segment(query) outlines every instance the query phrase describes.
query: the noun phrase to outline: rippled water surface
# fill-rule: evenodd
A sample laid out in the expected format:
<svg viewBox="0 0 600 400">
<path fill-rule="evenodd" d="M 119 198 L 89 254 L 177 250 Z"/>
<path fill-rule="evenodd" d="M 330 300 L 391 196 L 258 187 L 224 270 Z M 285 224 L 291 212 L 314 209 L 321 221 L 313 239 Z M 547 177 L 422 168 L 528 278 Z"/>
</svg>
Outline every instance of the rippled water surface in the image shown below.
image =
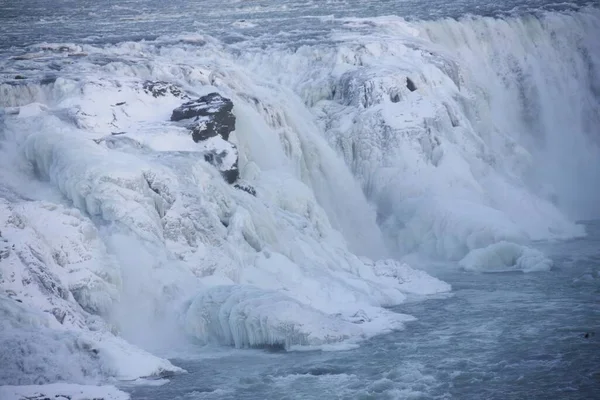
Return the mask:
<svg viewBox="0 0 600 400">
<path fill-rule="evenodd" d="M 376 1 L 348 0 L 276 1 L 270 0 L 248 1 L 232 0 L 150 1 L 125 0 L 119 1 L 59 0 L 54 1 L 40 0 L 10 1 L 0 1 L 0 48 L 29 45 L 40 42 L 66 42 L 111 43 L 127 40 L 154 39 L 158 36 L 184 32 L 194 32 L 210 34 L 230 42 L 257 39 L 265 43 L 295 41 L 317 40 L 339 24 L 339 18 L 365 17 L 396 15 L 409 19 L 435 19 L 447 17 L 457 18 L 466 14 L 493 16 L 539 10 L 568 10 L 589 4 L 598 4 L 597 0 L 579 0 L 568 2 L 556 2 L 544 0 L 505 0 L 501 2 L 470 0 L 431 0 L 427 1 L 411 0 L 386 0 Z"/>
<path fill-rule="evenodd" d="M 165 386 L 130 388 L 134 399 L 321 399 L 346 398 L 379 399 L 417 398 L 469 399 L 600 399 L 600 223 L 588 225 L 589 237 L 563 243 L 539 244 L 555 259 L 556 266 L 549 272 L 525 274 L 521 273 L 476 274 L 454 271 L 437 274 L 454 285 L 451 297 L 412 302 L 398 307 L 398 311 L 416 316 L 419 320 L 407 324 L 407 329 L 369 340 L 356 349 L 339 352 L 308 352 L 270 353 L 258 351 L 217 351 L 199 361 L 175 361 L 190 373 L 176 377 Z"/>
</svg>

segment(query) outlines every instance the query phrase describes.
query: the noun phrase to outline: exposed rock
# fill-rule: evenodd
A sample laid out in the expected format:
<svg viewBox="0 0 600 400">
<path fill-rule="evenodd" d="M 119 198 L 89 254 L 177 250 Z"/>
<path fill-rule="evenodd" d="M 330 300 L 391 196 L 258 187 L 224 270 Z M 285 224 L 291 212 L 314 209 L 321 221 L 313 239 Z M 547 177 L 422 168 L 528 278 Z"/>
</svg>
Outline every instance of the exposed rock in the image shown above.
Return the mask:
<svg viewBox="0 0 600 400">
<path fill-rule="evenodd" d="M 55 82 L 57 78 L 56 76 L 46 76 L 40 80 L 40 85 L 49 85 L 55 83 Z"/>
<path fill-rule="evenodd" d="M 171 121 L 182 121 L 191 131 L 193 141 L 204 146 L 204 159 L 218 169 L 225 180 L 230 184 L 235 182 L 239 177 L 238 160 L 238 154 L 236 146 L 228 141 L 230 133 L 235 129 L 236 118 L 232 112 L 233 102 L 217 93 L 211 93 L 195 100 L 189 101 L 172 111 Z"/>
<path fill-rule="evenodd" d="M 2 237 L 2 233 L 0 230 L 0 261 L 9 257 L 10 255 L 10 249 L 11 249 L 7 240 Z M 1 276 L 1 270 L 0 272 L 0 278 Z"/>
<path fill-rule="evenodd" d="M 408 89 L 412 92 L 417 90 L 417 88 L 415 84 L 411 79 L 407 77 L 406 80 L 406 85 Z"/>
<path fill-rule="evenodd" d="M 232 143 L 225 142 L 230 145 L 230 149 L 218 149 L 216 148 L 208 150 L 204 155 L 204 159 L 218 169 L 225 180 L 232 185 L 239 177 L 238 160 L 237 148 Z"/>
<path fill-rule="evenodd" d="M 256 192 L 255 188 L 250 185 L 246 183 L 237 183 L 233 186 L 237 189 L 242 190 L 254 196 L 256 196 Z"/>
<path fill-rule="evenodd" d="M 176 97 L 182 98 L 187 97 L 181 88 L 171 83 L 166 82 L 162 81 L 145 81 L 143 84 L 143 90 L 147 93 L 152 94 L 153 97 L 161 97 L 170 94 Z"/>
<path fill-rule="evenodd" d="M 199 119 L 197 124 L 192 129 L 192 138 L 196 143 L 211 138 L 209 137 L 214 137 L 218 135 L 218 129 L 213 122 L 204 120 L 205 119 Z M 224 136 L 228 137 L 228 133 Z M 205 116 L 201 118 L 206 118 Z"/>
<path fill-rule="evenodd" d="M 233 104 L 231 100 L 222 96 L 217 93 L 212 93 L 195 100 L 190 101 L 175 109 L 172 114 L 171 121 L 179 121 L 189 119 L 193 119 L 193 123 L 189 126 L 193 134 L 193 138 L 196 142 L 219 135 L 225 140 L 228 140 L 230 134 L 235 128 L 236 119 L 232 112 Z"/>
<path fill-rule="evenodd" d="M 237 164 L 237 160 L 236 163 L 235 167 L 225 171 L 221 171 L 221 174 L 226 181 L 231 184 L 235 182 L 238 179 L 239 175 L 239 170 Z"/>
</svg>

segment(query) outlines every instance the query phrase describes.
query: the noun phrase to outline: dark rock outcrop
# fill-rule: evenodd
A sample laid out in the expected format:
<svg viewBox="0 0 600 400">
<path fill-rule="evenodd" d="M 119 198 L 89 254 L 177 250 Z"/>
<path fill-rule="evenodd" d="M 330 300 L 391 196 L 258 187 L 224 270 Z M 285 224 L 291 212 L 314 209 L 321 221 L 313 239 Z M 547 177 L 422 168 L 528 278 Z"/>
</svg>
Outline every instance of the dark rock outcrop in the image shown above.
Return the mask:
<svg viewBox="0 0 600 400">
<path fill-rule="evenodd" d="M 204 159 L 218 169 L 225 180 L 230 184 L 234 183 L 239 178 L 238 159 L 237 149 L 236 146 L 227 142 L 231 145 L 230 149 L 216 150 L 218 149 L 211 149 L 204 153 Z"/>
<path fill-rule="evenodd" d="M 236 159 L 235 165 L 232 167 L 228 169 L 221 171 L 221 174 L 226 181 L 230 184 L 234 183 L 239 177 L 239 171 L 237 161 Z"/>
<path fill-rule="evenodd" d="M 171 121 L 180 121 L 188 119 L 193 120 L 194 123 L 189 126 L 192 131 L 194 141 L 198 142 L 214 136 L 219 135 L 225 140 L 228 140 L 230 134 L 235 128 L 236 119 L 232 112 L 233 108 L 233 104 L 231 100 L 222 96 L 217 93 L 211 93 L 194 100 L 190 101 L 175 109 L 172 114 Z"/>
<path fill-rule="evenodd" d="M 250 185 L 246 183 L 236 183 L 234 186 L 235 188 L 246 192 L 252 195 L 252 196 L 256 196 L 256 189 Z"/>
<path fill-rule="evenodd" d="M 228 141 L 231 132 L 235 130 L 236 117 L 233 113 L 233 102 L 217 93 L 211 93 L 194 100 L 186 102 L 172 112 L 171 121 L 180 122 L 190 129 L 194 142 L 201 144 L 205 147 L 204 159 L 218 169 L 225 180 L 232 185 L 239 177 L 238 160 L 238 154 L 236 146 Z"/>
<path fill-rule="evenodd" d="M 412 92 L 417 90 L 417 88 L 415 84 L 411 79 L 407 77 L 406 80 L 406 85 L 408 89 Z"/>
<path fill-rule="evenodd" d="M 0 230 L 0 261 L 9 257 L 10 255 L 10 247 L 7 240 L 6 239 L 2 237 L 2 233 Z M 0 276 L 1 278 L 1 273 Z"/>
</svg>

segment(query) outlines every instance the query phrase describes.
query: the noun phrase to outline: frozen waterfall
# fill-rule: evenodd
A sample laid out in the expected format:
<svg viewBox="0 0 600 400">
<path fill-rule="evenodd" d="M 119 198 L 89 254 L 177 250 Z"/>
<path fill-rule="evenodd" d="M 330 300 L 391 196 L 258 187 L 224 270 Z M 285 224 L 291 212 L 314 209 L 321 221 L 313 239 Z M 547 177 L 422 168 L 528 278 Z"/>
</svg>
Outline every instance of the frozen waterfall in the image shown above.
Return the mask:
<svg viewBox="0 0 600 400">
<path fill-rule="evenodd" d="M 116 378 L 164 377 L 182 370 L 151 353 L 169 357 L 173 348 L 214 344 L 242 347 L 320 347 L 359 340 L 403 326 L 411 317 L 386 310 L 410 296 L 449 292 L 451 286 L 403 262 L 449 261 L 469 271 L 550 270 L 553 262 L 529 245 L 532 240 L 567 238 L 584 234 L 576 219 L 600 217 L 600 41 L 600 10 L 586 7 L 578 11 L 546 12 L 500 18 L 476 17 L 408 22 L 398 17 L 333 18 L 336 28 L 314 44 L 256 46 L 252 40 L 229 43 L 204 34 L 168 35 L 150 41 L 45 43 L 10 50 L 12 56 L 0 59 L 0 267 L 0 349 L 20 349 L 25 361 L 16 363 L 13 352 L 0 351 L 0 384 L 24 385 L 65 381 L 82 384 Z M 193 141 L 189 126 L 170 118 L 175 107 L 214 92 L 232 101 L 236 124 L 230 136 L 203 142 Z M 240 179 L 229 185 L 215 164 L 215 156 L 239 167 Z"/>
</svg>

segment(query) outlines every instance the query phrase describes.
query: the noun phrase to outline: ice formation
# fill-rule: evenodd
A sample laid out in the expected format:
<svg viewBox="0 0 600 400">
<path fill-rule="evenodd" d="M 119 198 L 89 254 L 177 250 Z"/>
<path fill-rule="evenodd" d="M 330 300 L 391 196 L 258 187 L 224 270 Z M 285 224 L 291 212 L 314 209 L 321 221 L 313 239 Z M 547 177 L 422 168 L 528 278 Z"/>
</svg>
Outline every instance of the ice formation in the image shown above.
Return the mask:
<svg viewBox="0 0 600 400">
<path fill-rule="evenodd" d="M 561 238 L 583 234 L 568 216 L 582 218 L 597 214 L 598 190 L 581 183 L 595 181 L 600 175 L 598 134 L 594 127 L 600 120 L 596 87 L 600 61 L 597 41 L 598 10 L 590 9 L 582 13 L 544 14 L 538 17 L 484 18 L 407 23 L 400 18 L 348 19 L 346 30 L 337 33 L 336 47 L 304 46 L 295 51 L 255 61 L 257 71 L 264 70 L 263 64 L 269 65 L 268 73 L 300 94 L 316 115 L 331 146 L 337 149 L 360 182 L 369 199 L 377 206 L 378 220 L 391 246 L 401 255 L 415 252 L 444 259 L 459 260 L 471 251 L 503 240 L 520 243 L 535 239 Z M 565 94 L 581 97 L 581 101 L 571 101 Z M 298 74 L 285 73 L 297 66 Z M 374 30 L 363 36 L 363 29 Z"/>
<path fill-rule="evenodd" d="M 188 67 L 179 69 L 169 80 L 179 82 L 179 90 L 149 88 L 147 79 L 113 79 L 124 71 L 115 66 L 85 70 L 89 80 L 73 79 L 67 74 L 50 83 L 3 86 L 5 107 L 2 119 L 2 272 L 3 308 L 7 317 L 2 336 L 3 347 L 23 348 L 23 364 L 2 353 L 10 367 L 2 371 L 2 383 L 26 385 L 64 381 L 87 384 L 113 377 L 124 379 L 167 375 L 181 370 L 122 339 L 152 350 L 189 338 L 241 347 L 272 345 L 320 345 L 369 336 L 399 327 L 410 317 L 380 308 L 402 302 L 408 292 L 436 293 L 449 290 L 449 285 L 390 259 L 384 267 L 349 252 L 344 235 L 334 229 L 322 203 L 339 214 L 340 226 L 362 254 L 386 255 L 373 212 L 350 173 L 315 130 L 307 129 L 299 118 L 224 87 L 210 86 L 209 73 L 199 69 L 193 79 L 203 78 L 195 89 L 182 82 Z M 183 104 L 182 91 L 198 97 L 219 89 L 236 103 L 236 130 L 227 138 L 240 149 L 241 179 L 234 187 L 205 156 L 210 139 L 226 140 L 218 135 L 195 143 L 187 127 L 170 120 L 172 111 Z M 206 321 L 201 310 L 235 314 L 228 307 L 238 311 L 225 328 Z M 228 293 L 225 304 L 211 300 L 217 293 Z M 32 338 L 35 343 L 55 343 L 50 348 L 28 344 Z M 85 51 L 121 52 L 121 47 Z M 243 81 L 244 75 L 233 75 L 229 82 Z M 288 335 L 287 326 L 300 333 Z M 300 105 L 293 101 L 287 112 Z M 242 311 L 249 306 L 255 314 Z"/>
<path fill-rule="evenodd" d="M 48 44 L 29 46 L 25 54 L 0 61 L 3 71 L 14 76 L 25 68 L 30 76 L 0 82 L 0 349 L 19 349 L 19 353 L 0 351 L 0 384 L 27 385 L 65 381 L 85 385 L 116 379 L 165 376 L 182 370 L 146 351 L 168 354 L 168 347 L 187 340 L 243 347 L 327 346 L 345 340 L 352 341 L 394 329 L 410 318 L 382 308 L 403 302 L 408 294 L 425 295 L 449 291 L 449 285 L 396 259 L 411 256 L 455 261 L 468 271 L 547 270 L 552 262 L 529 246 L 532 239 L 562 238 L 583 234 L 572 218 L 576 209 L 589 217 L 599 196 L 597 186 L 600 152 L 594 133 L 600 119 L 596 85 L 599 61 L 596 40 L 600 16 L 595 8 L 577 12 L 544 14 L 536 17 L 484 18 L 409 23 L 399 18 L 346 19 L 326 42 L 292 49 L 275 45 L 239 51 L 207 36 L 163 37 L 153 41 L 98 45 Z M 223 113 L 227 133 L 203 118 L 173 118 L 173 111 L 190 101 L 210 105 L 215 93 L 220 97 L 211 114 Z M 235 180 L 222 174 L 236 166 Z"/>
<path fill-rule="evenodd" d="M 540 251 L 513 243 L 503 241 L 488 246 L 484 248 L 480 248 L 472 251 L 458 263 L 466 270 L 486 272 L 504 272 L 516 270 L 526 272 L 544 271 L 549 270 L 552 266 L 553 262 Z"/>
</svg>

